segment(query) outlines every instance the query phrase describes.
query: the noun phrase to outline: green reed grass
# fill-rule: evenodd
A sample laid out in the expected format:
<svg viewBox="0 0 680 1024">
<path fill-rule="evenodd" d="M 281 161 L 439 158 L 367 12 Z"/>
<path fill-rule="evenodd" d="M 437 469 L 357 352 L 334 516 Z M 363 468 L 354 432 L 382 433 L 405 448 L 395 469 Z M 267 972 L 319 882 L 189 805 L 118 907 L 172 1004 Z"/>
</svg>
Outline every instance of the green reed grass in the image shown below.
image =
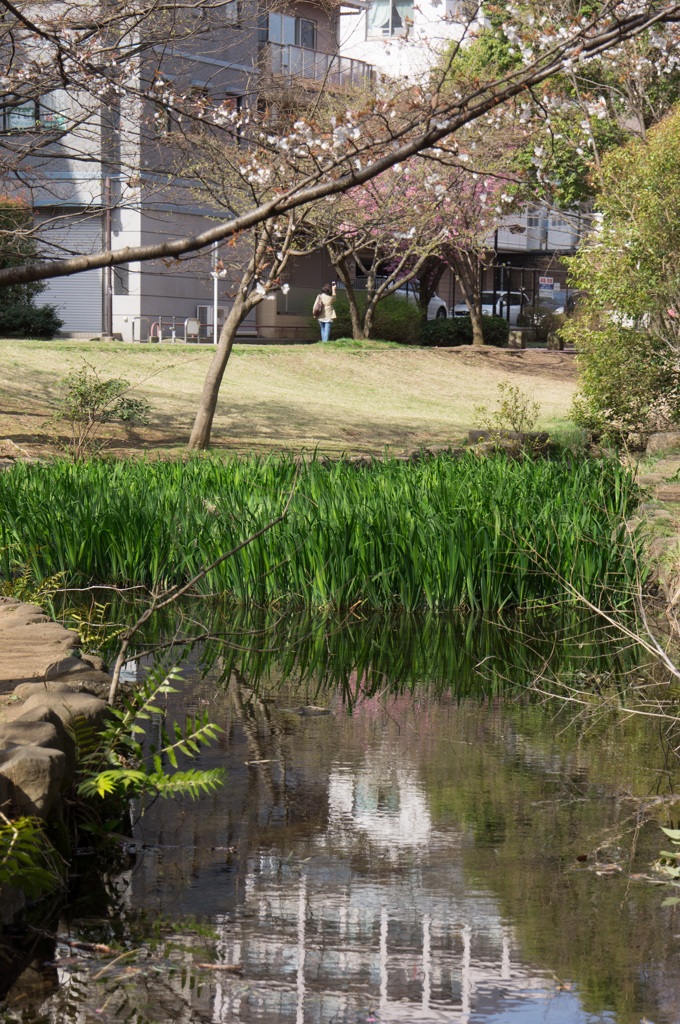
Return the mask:
<svg viewBox="0 0 680 1024">
<path fill-rule="evenodd" d="M 184 462 L 108 461 L 56 461 L 43 465 L 19 464 L 0 476 L 0 573 L 29 568 L 38 581 L 62 571 L 69 584 L 164 585 L 179 583 L 279 515 L 294 481 L 295 492 L 285 520 L 211 573 L 202 589 L 263 606 L 282 600 L 304 607 L 347 608 L 360 601 L 373 608 L 467 608 L 493 612 L 507 605 L 525 605 L 564 597 L 564 579 L 590 600 L 612 606 L 628 601 L 639 555 L 624 526 L 639 500 L 632 476 L 615 462 L 508 460 L 502 456 L 481 459 L 471 454 L 458 460 L 444 455 L 412 464 L 392 460 L 361 468 L 340 462 L 329 465 L 315 460 L 303 466 L 296 481 L 296 465 L 291 458 L 197 458 Z"/>
</svg>

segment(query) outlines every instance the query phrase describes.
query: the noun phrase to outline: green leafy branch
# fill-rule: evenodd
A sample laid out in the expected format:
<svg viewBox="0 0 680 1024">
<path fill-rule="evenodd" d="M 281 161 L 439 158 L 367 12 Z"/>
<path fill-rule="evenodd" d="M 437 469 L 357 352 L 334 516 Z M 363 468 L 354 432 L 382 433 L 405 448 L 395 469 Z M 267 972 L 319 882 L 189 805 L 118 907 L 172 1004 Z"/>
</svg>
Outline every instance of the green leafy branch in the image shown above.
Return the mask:
<svg viewBox="0 0 680 1024">
<path fill-rule="evenodd" d="M 195 799 L 202 794 L 213 792 L 223 783 L 223 769 L 198 770 L 194 769 L 179 769 L 178 754 L 193 760 L 203 748 L 216 740 L 221 728 L 208 720 L 207 713 L 188 717 L 183 727 L 173 722 L 170 732 L 161 724 L 160 744 L 148 743 L 147 724 L 156 716 L 163 720 L 166 715 L 159 698 L 178 692 L 173 683 L 181 678 L 176 668 L 165 674 L 161 668 L 151 672 L 134 694 L 123 697 L 122 706 L 110 708 L 107 725 L 100 734 L 98 749 L 85 758 L 84 767 L 87 773 L 78 785 L 78 793 L 83 797 L 138 796 L 149 794 L 165 797 L 188 795 Z M 168 765 L 175 771 L 169 772 Z"/>
<path fill-rule="evenodd" d="M 30 817 L 21 817 L 12 821 L 0 811 L 0 895 L 5 888 L 22 889 L 28 897 L 33 898 L 54 891 L 61 882 L 62 873 L 57 854 L 45 833 L 43 821 Z"/>
</svg>

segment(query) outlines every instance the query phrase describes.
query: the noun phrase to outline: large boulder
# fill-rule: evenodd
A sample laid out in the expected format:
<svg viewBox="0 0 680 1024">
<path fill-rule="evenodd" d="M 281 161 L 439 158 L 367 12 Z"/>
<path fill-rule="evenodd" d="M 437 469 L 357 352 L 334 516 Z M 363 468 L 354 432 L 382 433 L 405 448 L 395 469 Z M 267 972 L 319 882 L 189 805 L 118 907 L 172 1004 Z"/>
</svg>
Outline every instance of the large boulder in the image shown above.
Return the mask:
<svg viewBox="0 0 680 1024">
<path fill-rule="evenodd" d="M 0 723 L 0 759 L 13 749 L 22 745 L 60 749 L 63 733 L 62 723 L 58 720 L 51 722 L 45 719 L 37 720 L 31 719 L 19 720 Z"/>
<path fill-rule="evenodd" d="M 72 657 L 72 650 L 79 645 L 79 635 L 33 612 L 34 606 L 16 604 L 10 612 L 5 605 L 0 616 L 0 692 L 6 692 L 21 682 L 45 680 L 73 670 L 78 659 Z M 87 665 L 90 672 L 93 666 Z"/>
<path fill-rule="evenodd" d="M 648 439 L 646 449 L 648 454 L 662 455 L 673 452 L 680 452 L 680 431 L 666 431 L 651 434 Z"/>
<path fill-rule="evenodd" d="M 17 721 L 54 721 L 55 717 L 67 730 L 80 721 L 93 730 L 101 730 L 107 706 L 105 702 L 89 694 L 74 692 L 70 690 L 42 694 L 36 693 L 28 697 L 16 717 L 12 716 L 10 720 Z"/>
<path fill-rule="evenodd" d="M 102 698 L 107 698 L 111 680 L 109 674 L 90 669 L 85 671 L 69 672 L 41 682 L 28 682 L 17 685 L 13 691 L 14 696 L 24 700 L 36 694 L 57 693 L 83 693 Z"/>
<path fill-rule="evenodd" d="M 45 819 L 60 812 L 60 797 L 66 764 L 65 754 L 60 750 L 35 746 L 22 746 L 0 752 L 0 789 L 4 789 L 8 797 L 10 814 L 34 816 Z"/>
</svg>

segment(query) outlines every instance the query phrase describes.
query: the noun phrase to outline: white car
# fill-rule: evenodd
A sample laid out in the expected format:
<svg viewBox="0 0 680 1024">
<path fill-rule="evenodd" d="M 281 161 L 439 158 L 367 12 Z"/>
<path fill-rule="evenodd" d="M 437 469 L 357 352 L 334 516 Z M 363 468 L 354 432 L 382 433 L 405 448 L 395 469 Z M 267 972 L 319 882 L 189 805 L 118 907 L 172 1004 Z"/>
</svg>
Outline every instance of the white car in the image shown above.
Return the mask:
<svg viewBox="0 0 680 1024">
<path fill-rule="evenodd" d="M 428 304 L 427 315 L 428 320 L 448 318 L 448 312 L 446 303 L 435 293 Z M 411 303 L 418 304 L 418 299 L 417 294 L 410 288 L 408 289 L 398 289 L 394 294 L 402 298 L 407 298 Z"/>
<path fill-rule="evenodd" d="M 530 300 L 524 291 L 497 291 L 494 296 L 493 291 L 482 291 L 482 314 L 499 316 L 509 321 L 510 325 L 516 326 L 520 314 L 525 307 L 530 304 Z M 455 304 L 450 312 L 453 317 L 469 315 L 469 310 L 464 300 Z"/>
</svg>

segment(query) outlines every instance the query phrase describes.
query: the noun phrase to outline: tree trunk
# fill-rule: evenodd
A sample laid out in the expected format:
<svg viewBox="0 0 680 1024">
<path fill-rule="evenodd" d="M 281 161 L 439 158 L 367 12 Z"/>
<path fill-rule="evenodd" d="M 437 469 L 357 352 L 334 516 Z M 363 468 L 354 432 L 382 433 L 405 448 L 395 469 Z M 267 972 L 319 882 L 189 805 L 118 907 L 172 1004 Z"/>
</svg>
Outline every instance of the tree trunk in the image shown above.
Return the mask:
<svg viewBox="0 0 680 1024">
<path fill-rule="evenodd" d="M 217 347 L 206 377 L 188 445 L 189 450 L 207 450 L 210 444 L 212 426 L 221 384 L 229 359 L 238 327 L 252 307 L 257 304 L 243 297 L 242 290 L 240 287 L 233 305 L 221 331 Z"/>
<path fill-rule="evenodd" d="M 352 331 L 352 338 L 355 340 L 364 340 L 367 336 L 365 330 L 364 321 L 359 308 L 356 295 L 345 259 L 339 256 L 334 257 L 333 253 L 329 252 L 332 261 L 337 273 L 345 288 L 348 302 Z"/>
<path fill-rule="evenodd" d="M 418 275 L 418 292 L 419 304 L 425 321 L 426 317 L 429 304 L 436 292 L 446 267 L 446 262 L 437 255 L 432 255 L 427 258 Z"/>
<path fill-rule="evenodd" d="M 373 326 L 373 322 L 376 304 L 367 301 L 364 311 L 363 324 L 364 338 L 368 340 L 371 336 Z"/>
<path fill-rule="evenodd" d="M 480 346 L 485 345 L 482 318 L 479 259 L 478 255 L 475 251 L 451 250 L 447 255 L 447 261 L 457 276 L 461 286 L 471 319 L 472 333 L 473 337 L 472 341 L 473 345 Z"/>
<path fill-rule="evenodd" d="M 481 308 L 479 305 L 466 299 L 470 315 L 472 327 L 473 345 L 481 346 L 485 345 Z"/>
</svg>

